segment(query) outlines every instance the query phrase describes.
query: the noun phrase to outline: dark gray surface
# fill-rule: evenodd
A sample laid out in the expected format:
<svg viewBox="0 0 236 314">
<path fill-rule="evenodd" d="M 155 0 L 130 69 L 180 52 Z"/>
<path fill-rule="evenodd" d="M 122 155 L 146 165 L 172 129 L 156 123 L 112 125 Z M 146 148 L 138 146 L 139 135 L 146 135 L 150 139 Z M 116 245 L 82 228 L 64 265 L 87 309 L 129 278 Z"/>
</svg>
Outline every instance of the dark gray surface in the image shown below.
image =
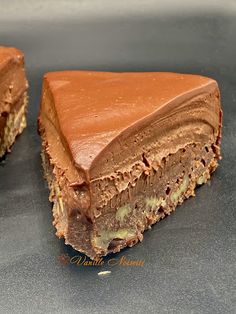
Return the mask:
<svg viewBox="0 0 236 314">
<path fill-rule="evenodd" d="M 0 167 L 0 313 L 183 313 L 235 313 L 235 239 L 236 157 L 236 38 L 236 17 L 232 1 L 221 1 L 225 6 L 221 7 L 219 1 L 211 1 L 204 5 L 204 1 L 198 1 L 195 9 L 185 5 L 186 1 L 162 1 L 130 1 L 130 7 L 123 2 L 103 1 L 81 1 L 0 1 L 0 44 L 18 46 L 25 52 L 28 76 L 30 84 L 30 105 L 28 119 L 28 126 Z M 171 216 L 154 226 L 152 230 L 145 233 L 143 242 L 131 249 L 125 250 L 115 257 L 124 256 L 131 259 L 144 259 L 144 267 L 112 267 L 110 277 L 100 278 L 97 273 L 110 267 L 85 267 L 61 264 L 57 258 L 62 254 L 76 255 L 75 251 L 66 246 L 53 235 L 55 231 L 52 225 L 51 207 L 48 201 L 48 191 L 42 177 L 40 157 L 40 141 L 36 131 L 36 120 L 39 102 L 42 76 L 46 70 L 77 69 L 122 70 L 160 70 L 202 74 L 218 79 L 222 93 L 224 121 L 222 152 L 224 157 L 210 183 L 198 189 L 196 197 L 188 200 Z"/>
</svg>

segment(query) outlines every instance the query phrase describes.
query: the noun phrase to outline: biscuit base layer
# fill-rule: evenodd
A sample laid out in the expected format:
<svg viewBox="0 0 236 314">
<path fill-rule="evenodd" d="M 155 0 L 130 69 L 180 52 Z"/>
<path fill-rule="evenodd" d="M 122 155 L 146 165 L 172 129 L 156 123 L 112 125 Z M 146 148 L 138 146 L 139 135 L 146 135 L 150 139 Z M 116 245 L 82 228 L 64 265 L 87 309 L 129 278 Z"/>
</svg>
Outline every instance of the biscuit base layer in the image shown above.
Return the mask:
<svg viewBox="0 0 236 314">
<path fill-rule="evenodd" d="M 0 158 L 4 156 L 6 152 L 10 152 L 12 146 L 17 136 L 22 133 L 23 130 L 26 126 L 26 114 L 27 110 L 28 98 L 27 93 L 24 93 L 20 99 L 13 107 L 11 111 L 5 115 L 0 117 L 1 120 L 2 130 L 0 138 Z"/>
</svg>

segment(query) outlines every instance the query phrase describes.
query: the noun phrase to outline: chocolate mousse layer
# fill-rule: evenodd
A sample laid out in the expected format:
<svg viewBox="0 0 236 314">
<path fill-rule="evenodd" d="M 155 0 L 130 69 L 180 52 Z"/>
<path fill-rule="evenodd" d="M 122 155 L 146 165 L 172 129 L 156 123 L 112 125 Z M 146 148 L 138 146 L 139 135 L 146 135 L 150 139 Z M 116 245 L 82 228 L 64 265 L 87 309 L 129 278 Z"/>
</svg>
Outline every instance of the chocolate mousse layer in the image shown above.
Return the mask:
<svg viewBox="0 0 236 314">
<path fill-rule="evenodd" d="M 26 114 L 28 98 L 27 93 L 28 84 L 25 73 L 24 66 L 24 56 L 22 52 L 15 48 L 0 46 L 0 158 L 7 152 L 9 152 L 11 147 L 14 142 L 17 135 L 21 133 L 26 126 Z"/>
<path fill-rule="evenodd" d="M 39 129 L 42 139 L 42 156 L 45 173 L 50 189 L 50 200 L 54 203 L 53 207 L 54 223 L 59 237 L 64 237 L 66 243 L 93 258 L 117 251 L 126 246 L 131 246 L 142 240 L 144 230 L 170 213 L 186 198 L 194 194 L 195 187 L 206 182 L 217 166 L 220 158 L 220 148 L 222 117 L 218 85 L 214 80 L 201 76 L 171 73 L 119 73 L 76 71 L 47 73 L 44 78 L 41 106 L 39 118 Z"/>
</svg>

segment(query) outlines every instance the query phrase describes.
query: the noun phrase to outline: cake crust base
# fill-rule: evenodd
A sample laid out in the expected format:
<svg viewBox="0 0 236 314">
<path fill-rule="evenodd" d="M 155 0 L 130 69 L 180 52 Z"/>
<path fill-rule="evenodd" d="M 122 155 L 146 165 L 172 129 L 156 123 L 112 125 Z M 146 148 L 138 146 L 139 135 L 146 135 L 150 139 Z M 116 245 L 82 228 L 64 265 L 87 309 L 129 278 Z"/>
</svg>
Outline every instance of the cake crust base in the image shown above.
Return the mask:
<svg viewBox="0 0 236 314">
<path fill-rule="evenodd" d="M 0 117 L 1 134 L 0 139 L 0 158 L 2 158 L 5 154 L 6 153 L 11 151 L 11 147 L 15 141 L 16 137 L 21 134 L 24 129 L 26 126 L 26 117 L 28 101 L 28 97 L 26 91 L 14 106 L 13 106 L 11 111 L 5 115 L 1 116 Z"/>
</svg>

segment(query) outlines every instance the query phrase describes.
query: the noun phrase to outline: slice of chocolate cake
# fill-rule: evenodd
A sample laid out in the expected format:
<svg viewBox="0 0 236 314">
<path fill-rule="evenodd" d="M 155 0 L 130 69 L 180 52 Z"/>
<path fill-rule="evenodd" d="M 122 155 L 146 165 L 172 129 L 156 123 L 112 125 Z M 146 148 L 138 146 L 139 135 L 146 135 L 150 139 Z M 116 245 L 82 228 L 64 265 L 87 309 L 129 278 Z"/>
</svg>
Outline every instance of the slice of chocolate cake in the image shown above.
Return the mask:
<svg viewBox="0 0 236 314">
<path fill-rule="evenodd" d="M 0 46 L 0 158 L 7 152 L 9 152 L 11 147 L 14 142 L 17 135 L 21 133 L 26 126 L 27 93 L 26 92 L 28 85 L 26 78 L 24 67 L 24 57 L 22 52 L 17 49 L 9 47 L 4 47 Z"/>
<path fill-rule="evenodd" d="M 170 73 L 117 73 L 74 71 L 49 73 L 44 77 L 39 124 L 39 129 L 42 139 L 42 157 L 45 174 L 50 190 L 50 201 L 54 203 L 53 207 L 54 223 L 59 237 L 64 237 L 66 243 L 93 258 L 115 252 L 127 246 L 131 246 L 142 240 L 144 230 L 169 214 L 188 197 L 194 195 L 195 186 L 205 183 L 216 168 L 220 157 L 220 147 L 222 116 L 218 86 L 214 80 L 201 76 Z"/>
</svg>

